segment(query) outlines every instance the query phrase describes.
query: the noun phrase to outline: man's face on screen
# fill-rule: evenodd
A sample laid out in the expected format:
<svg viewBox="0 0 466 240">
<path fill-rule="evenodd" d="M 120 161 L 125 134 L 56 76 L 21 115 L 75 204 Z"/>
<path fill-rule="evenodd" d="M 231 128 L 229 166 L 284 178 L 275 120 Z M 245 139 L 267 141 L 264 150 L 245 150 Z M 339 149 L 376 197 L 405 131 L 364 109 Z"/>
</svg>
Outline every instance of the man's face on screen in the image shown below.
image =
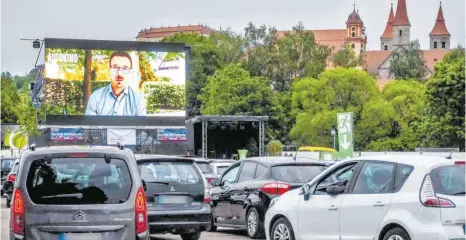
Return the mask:
<svg viewBox="0 0 466 240">
<path fill-rule="evenodd" d="M 112 87 L 115 89 L 124 89 L 128 84 L 129 73 L 131 69 L 131 62 L 127 57 L 119 56 L 114 56 L 111 60 L 110 64 L 111 70 Z"/>
</svg>

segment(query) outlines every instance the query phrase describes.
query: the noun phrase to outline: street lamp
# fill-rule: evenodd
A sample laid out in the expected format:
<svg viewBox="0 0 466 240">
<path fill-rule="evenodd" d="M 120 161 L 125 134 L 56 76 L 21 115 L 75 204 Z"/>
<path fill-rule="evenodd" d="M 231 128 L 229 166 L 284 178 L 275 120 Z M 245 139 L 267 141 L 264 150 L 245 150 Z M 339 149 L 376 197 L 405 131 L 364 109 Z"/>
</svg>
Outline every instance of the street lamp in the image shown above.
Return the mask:
<svg viewBox="0 0 466 240">
<path fill-rule="evenodd" d="M 332 127 L 331 134 L 333 137 L 333 148 L 336 149 L 336 131 L 335 127 Z"/>
</svg>

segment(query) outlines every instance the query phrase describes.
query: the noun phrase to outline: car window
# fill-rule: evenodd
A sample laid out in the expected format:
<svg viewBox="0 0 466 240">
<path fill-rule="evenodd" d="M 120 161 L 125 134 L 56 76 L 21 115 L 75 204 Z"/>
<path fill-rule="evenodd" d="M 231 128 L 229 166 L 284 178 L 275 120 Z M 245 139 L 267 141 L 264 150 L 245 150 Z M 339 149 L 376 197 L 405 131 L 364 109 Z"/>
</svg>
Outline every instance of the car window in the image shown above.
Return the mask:
<svg viewBox="0 0 466 240">
<path fill-rule="evenodd" d="M 354 187 L 353 192 L 355 194 L 370 194 L 393 193 L 393 174 L 395 165 L 391 163 L 371 162 L 365 162 L 359 174 Z"/>
<path fill-rule="evenodd" d="M 395 187 L 394 185 L 395 192 L 401 189 L 401 188 L 413 170 L 414 168 L 413 166 L 402 164 L 397 164 L 397 169 L 395 175 Z"/>
<path fill-rule="evenodd" d="M 201 181 L 202 177 L 198 171 L 193 163 L 187 162 L 160 161 L 148 161 L 138 165 L 141 174 L 141 178 L 147 183 L 154 182 L 172 182 L 180 184 L 196 184 Z"/>
<path fill-rule="evenodd" d="M 458 165 L 444 166 L 436 168 L 432 170 L 430 175 L 431 177 L 435 192 L 438 194 L 449 195 L 460 195 L 464 196 L 465 188 L 465 166 L 464 164 Z"/>
<path fill-rule="evenodd" d="M 240 165 L 238 164 L 228 170 L 222 178 L 221 183 L 222 185 L 226 183 L 231 183 L 229 184 L 235 183 L 236 179 L 238 174 L 239 168 Z"/>
<path fill-rule="evenodd" d="M 212 174 L 213 172 L 213 170 L 210 164 L 206 162 L 196 162 L 197 165 L 200 169 L 203 174 Z"/>
<path fill-rule="evenodd" d="M 1 170 L 4 171 L 10 171 L 13 165 L 14 161 L 13 159 L 2 159 L 1 166 Z"/>
<path fill-rule="evenodd" d="M 106 163 L 103 158 L 56 158 L 49 161 L 41 160 L 36 160 L 31 163 L 26 180 L 26 188 L 30 196 L 32 202 L 36 204 L 57 205 L 98 204 L 114 204 L 123 203 L 128 200 L 132 184 L 130 172 L 126 162 L 120 159 L 111 159 L 111 163 Z"/>
<path fill-rule="evenodd" d="M 229 167 L 230 166 L 217 166 L 217 175 L 222 175 Z"/>
<path fill-rule="evenodd" d="M 284 166 L 273 166 L 271 169 L 272 177 L 276 180 L 282 181 L 290 183 L 307 183 L 327 168 L 325 166 L 317 165 L 286 165 Z"/>
<path fill-rule="evenodd" d="M 255 178 L 256 179 L 260 177 L 266 172 L 267 168 L 265 165 L 259 163 L 256 169 Z"/>
<path fill-rule="evenodd" d="M 346 164 L 338 167 L 328 174 L 321 179 L 320 179 L 315 188 L 314 194 L 319 195 L 327 195 L 326 188 L 331 185 L 340 184 L 338 185 L 348 186 L 350 180 L 353 175 L 355 169 L 358 163 L 354 162 L 352 163 Z"/>
<path fill-rule="evenodd" d="M 245 162 L 242 167 L 238 182 L 240 182 L 252 180 L 254 179 L 257 165 L 257 163 L 253 162 Z"/>
</svg>

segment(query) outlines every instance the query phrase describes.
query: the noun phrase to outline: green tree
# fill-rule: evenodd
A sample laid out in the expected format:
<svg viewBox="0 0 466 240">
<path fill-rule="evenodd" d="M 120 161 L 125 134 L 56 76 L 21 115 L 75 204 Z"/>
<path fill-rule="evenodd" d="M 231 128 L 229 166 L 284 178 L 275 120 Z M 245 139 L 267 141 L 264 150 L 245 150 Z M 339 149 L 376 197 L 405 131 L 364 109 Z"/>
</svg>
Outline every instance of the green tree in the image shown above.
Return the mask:
<svg viewBox="0 0 466 240">
<path fill-rule="evenodd" d="M 358 123 L 360 119 L 361 112 L 365 104 L 378 97 L 379 92 L 374 78 L 363 71 L 354 69 L 335 68 L 324 72 L 320 75 L 318 79 L 308 78 L 299 79 L 293 84 L 292 91 L 292 113 L 296 118 L 296 123 L 290 132 L 290 136 L 294 141 L 300 145 L 332 146 L 332 138 L 330 134 L 332 127 L 336 125 L 336 116 L 338 112 L 353 112 L 355 117 L 356 133 L 355 140 L 358 136 Z M 356 141 L 356 148 L 360 148 L 367 143 L 361 142 Z"/>
<path fill-rule="evenodd" d="M 208 78 L 208 82 L 199 98 L 203 103 L 201 110 L 202 114 L 209 115 L 267 115 L 271 112 L 273 101 L 273 93 L 267 80 L 259 77 L 251 77 L 249 73 L 238 64 L 231 64 L 218 71 L 215 76 Z"/>
<path fill-rule="evenodd" d="M 334 53 L 332 57 L 332 61 L 335 67 L 352 68 L 359 66 L 361 66 L 362 58 L 357 56 L 354 50 L 348 45 L 343 49 L 341 49 Z"/>
<path fill-rule="evenodd" d="M 1 80 L 1 93 L 0 91 L 1 97 L 1 123 L 16 123 L 18 119 L 16 114 L 18 105 L 19 101 L 20 103 L 20 98 L 17 92 L 16 86 L 10 74 L 8 73 L 2 73 Z"/>
<path fill-rule="evenodd" d="M 428 74 L 428 70 L 425 63 L 423 56 L 422 50 L 420 49 L 420 45 L 418 40 L 410 42 L 409 46 L 396 49 L 392 54 L 392 58 L 390 61 L 390 65 L 389 72 L 397 79 L 411 79 L 424 80 Z"/>
<path fill-rule="evenodd" d="M 268 152 L 270 156 L 278 156 L 281 151 L 282 153 L 283 149 L 283 145 L 280 141 L 276 140 L 272 140 L 268 143 L 267 148 L 267 152 Z"/>
<path fill-rule="evenodd" d="M 465 50 L 460 46 L 447 54 L 442 61 L 438 62 L 435 67 L 435 73 L 431 79 L 427 82 L 426 99 L 427 105 L 422 124 L 422 140 L 423 146 L 434 147 L 457 147 L 463 150 L 465 149 L 465 79 Z"/>
<path fill-rule="evenodd" d="M 218 53 L 223 61 L 223 64 L 226 65 L 239 62 L 242 57 L 243 57 L 245 53 L 244 49 L 244 40 L 242 36 L 234 32 L 230 29 L 227 29 L 223 31 L 218 31 L 214 32 L 209 35 L 209 39 L 216 45 Z"/>
<path fill-rule="evenodd" d="M 190 116 L 199 115 L 202 104 L 202 102 L 197 98 L 206 84 L 208 76 L 213 76 L 217 69 L 222 66 L 222 56 L 218 52 L 217 46 L 215 44 L 212 40 L 196 33 L 180 33 L 163 39 L 162 42 L 182 43 L 191 46 L 189 64 L 189 78 L 187 82 L 187 98 L 188 112 Z"/>
</svg>

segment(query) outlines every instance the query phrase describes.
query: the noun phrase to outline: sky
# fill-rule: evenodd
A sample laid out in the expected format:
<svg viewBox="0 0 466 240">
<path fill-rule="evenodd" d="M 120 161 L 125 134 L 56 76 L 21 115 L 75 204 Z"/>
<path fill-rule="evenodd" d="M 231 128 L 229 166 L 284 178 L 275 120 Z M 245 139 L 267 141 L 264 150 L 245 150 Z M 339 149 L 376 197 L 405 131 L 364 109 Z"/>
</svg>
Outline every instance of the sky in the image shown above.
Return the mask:
<svg viewBox="0 0 466 240">
<path fill-rule="evenodd" d="M 367 50 L 380 50 L 380 37 L 384 30 L 392 1 L 396 7 L 396 0 L 263 0 L 133 0 L 129 1 L 113 0 L 81 0 L 77 1 L 63 0 L 1 0 L 1 59 L 0 64 L 2 72 L 8 71 L 14 75 L 23 75 L 33 68 L 39 49 L 33 49 L 31 41 L 21 41 L 21 38 L 41 39 L 46 38 L 67 38 L 113 40 L 134 40 L 139 31 L 144 28 L 166 26 L 205 24 L 215 29 L 231 27 L 233 31 L 242 32 L 248 21 L 258 25 L 274 26 L 279 30 L 286 30 L 302 21 L 306 29 L 345 29 L 348 15 L 352 12 L 354 2 L 365 25 L 368 38 Z M 419 39 L 422 49 L 429 49 L 429 34 L 434 25 L 438 10 L 440 0 L 406 0 L 411 26 L 411 40 Z M 448 30 L 452 36 L 451 41 L 452 46 L 465 45 L 465 0 L 444 0 L 442 4 Z M 39 63 L 43 63 L 43 54 L 39 59 Z"/>
</svg>

